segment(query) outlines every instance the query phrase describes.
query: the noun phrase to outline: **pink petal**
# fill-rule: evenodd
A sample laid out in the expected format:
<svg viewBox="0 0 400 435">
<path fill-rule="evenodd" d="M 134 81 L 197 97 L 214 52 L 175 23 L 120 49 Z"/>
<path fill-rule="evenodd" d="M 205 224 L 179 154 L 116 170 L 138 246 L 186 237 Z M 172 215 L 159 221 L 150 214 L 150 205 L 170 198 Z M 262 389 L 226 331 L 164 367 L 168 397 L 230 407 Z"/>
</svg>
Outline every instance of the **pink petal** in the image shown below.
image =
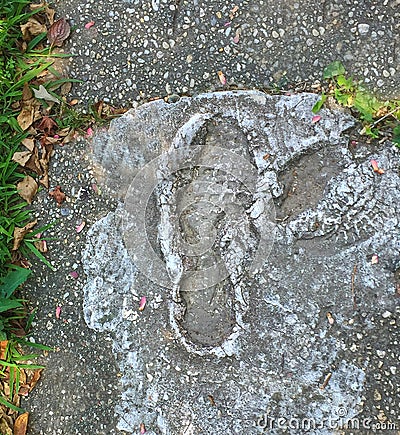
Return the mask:
<svg viewBox="0 0 400 435">
<path fill-rule="evenodd" d="M 370 162 L 373 168 L 374 172 L 378 173 L 379 174 L 383 174 L 385 171 L 383 169 L 379 168 L 378 163 L 376 160 L 372 159 L 371 161 L 370 159 Z"/>
<path fill-rule="evenodd" d="M 234 43 L 237 44 L 239 43 L 240 35 L 241 34 L 237 32 L 234 37 L 233 40 Z"/>
<path fill-rule="evenodd" d="M 231 25 L 231 21 L 227 22 L 223 25 L 226 27 L 230 26 Z"/>
<path fill-rule="evenodd" d="M 87 29 L 89 29 L 96 23 L 93 21 L 89 21 L 91 22 L 86 23 L 84 27 Z"/>
<path fill-rule="evenodd" d="M 316 115 L 312 117 L 312 123 L 316 123 L 320 121 L 321 120 L 321 116 L 320 115 Z"/>
<path fill-rule="evenodd" d="M 83 220 L 82 223 L 76 227 L 76 232 L 79 233 L 82 231 L 86 224 Z"/>
<path fill-rule="evenodd" d="M 55 315 L 56 319 L 59 319 L 61 314 L 61 306 L 57 306 L 56 308 L 56 312 Z"/>
<path fill-rule="evenodd" d="M 95 193 L 98 194 L 98 186 L 96 184 L 92 184 L 92 188 Z"/>
<path fill-rule="evenodd" d="M 218 71 L 217 73 L 220 81 L 222 85 L 225 85 L 226 83 L 226 78 L 223 72 L 222 71 Z"/>
<path fill-rule="evenodd" d="M 147 300 L 146 296 L 143 296 L 140 300 L 139 307 L 139 311 L 143 311 L 145 307 Z"/>
<path fill-rule="evenodd" d="M 331 325 L 333 325 L 335 321 L 331 313 L 329 311 L 326 316 L 327 316 L 328 322 Z"/>
<path fill-rule="evenodd" d="M 92 128 L 90 126 L 87 130 L 86 135 L 86 137 L 90 137 L 92 136 L 94 132 Z"/>
<path fill-rule="evenodd" d="M 140 434 L 145 434 L 146 432 L 145 424 L 143 423 L 141 423 L 140 426 Z"/>
<path fill-rule="evenodd" d="M 77 279 L 79 275 L 78 272 L 74 271 L 72 271 L 71 273 L 70 271 L 70 276 L 75 279 Z"/>
<path fill-rule="evenodd" d="M 375 255 L 372 255 L 371 262 L 371 264 L 377 264 L 379 262 L 379 258 L 377 254 L 373 254 Z"/>
</svg>

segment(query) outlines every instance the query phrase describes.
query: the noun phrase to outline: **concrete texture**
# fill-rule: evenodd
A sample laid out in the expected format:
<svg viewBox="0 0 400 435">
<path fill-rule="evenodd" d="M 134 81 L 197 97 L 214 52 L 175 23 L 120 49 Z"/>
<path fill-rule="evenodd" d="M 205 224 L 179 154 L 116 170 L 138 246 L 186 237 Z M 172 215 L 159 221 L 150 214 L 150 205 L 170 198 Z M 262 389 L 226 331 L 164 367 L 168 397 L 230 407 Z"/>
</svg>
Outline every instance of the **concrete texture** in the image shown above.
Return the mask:
<svg viewBox="0 0 400 435">
<path fill-rule="evenodd" d="M 302 0 L 271 1 L 249 0 L 234 2 L 207 0 L 154 0 L 150 1 L 128 0 L 54 0 L 59 16 L 67 17 L 76 28 L 65 49 L 75 56 L 71 62 L 70 75 L 84 82 L 74 87 L 74 94 L 85 102 L 101 100 L 120 106 L 171 94 L 188 95 L 230 87 L 257 88 L 285 87 L 288 83 L 305 82 L 308 87 L 322 76 L 323 68 L 333 61 L 341 60 L 352 75 L 363 80 L 369 88 L 383 95 L 400 97 L 398 85 L 400 74 L 399 50 L 400 38 L 400 0 L 340 0 L 313 2 Z M 217 74 L 221 70 L 228 80 L 225 86 L 221 84 Z M 86 30 L 84 25 L 93 20 L 95 24 Z"/>
<path fill-rule="evenodd" d="M 356 143 L 350 143 L 345 130 L 355 121 L 345 114 L 323 110 L 321 122 L 312 125 L 310 109 L 317 96 L 303 95 L 277 99 L 262 94 L 212 95 L 180 100 L 175 94 L 197 95 L 205 91 L 233 88 L 281 88 L 300 81 L 296 88 L 310 88 L 331 61 L 342 60 L 348 71 L 384 96 L 399 96 L 399 1 L 245 1 L 237 3 L 202 1 L 54 0 L 57 12 L 76 26 L 65 50 L 71 52 L 70 75 L 83 81 L 71 92 L 84 102 L 101 100 L 135 108 L 94 141 L 87 138 L 55 150 L 50 174 L 52 186 L 61 185 L 69 200 L 61 208 L 42 190 L 32 206 L 43 225 L 58 218 L 60 222 L 48 230 L 49 259 L 56 271 L 37 264 L 35 277 L 26 288 L 26 295 L 38 308 L 34 339 L 58 348 L 42 361 L 47 367 L 40 383 L 24 404 L 31 413 L 30 435 L 106 435 L 140 433 L 139 424 L 145 423 L 148 433 L 187 434 L 290 433 L 288 419 L 307 417 L 326 424 L 313 433 L 398 433 L 400 397 L 398 341 L 400 268 L 398 228 L 399 154 L 390 143 L 367 144 L 355 134 Z M 215 164 L 211 150 L 220 147 L 239 156 L 239 165 L 216 167 L 213 172 L 179 167 L 186 158 Z M 131 183 L 136 174 L 149 175 L 163 187 L 149 196 L 145 215 L 139 206 L 144 193 Z M 200 292 L 185 291 L 195 276 L 207 279 L 209 266 L 218 257 L 218 268 L 209 274 L 214 285 Z M 150 248 L 132 261 L 143 238 L 126 237 L 144 223 Z M 166 95 L 177 104 L 156 103 L 136 108 L 135 102 Z M 356 416 L 360 430 L 338 430 L 347 417 Z M 267 266 L 253 271 L 258 253 L 266 253 Z M 376 158 L 386 174 L 373 173 L 369 159 Z M 149 298 L 143 313 L 138 311 L 139 297 Z M 293 422 L 292 433 L 303 433 L 307 428 Z M 274 244 L 265 243 L 268 228 L 275 236 Z M 186 249 L 196 250 L 200 259 L 193 262 Z M 166 261 L 169 269 L 145 269 Z M 96 177 L 89 160 L 90 152 L 97 162 Z M 141 172 L 146 162 L 161 163 L 162 172 L 153 164 Z M 228 82 L 224 86 L 216 73 L 222 70 Z M 78 235 L 75 228 L 84 220 L 87 226 Z M 217 271 L 222 271 L 222 282 L 214 283 Z M 56 305 L 62 307 L 60 320 L 55 317 Z M 378 254 L 378 264 L 370 264 L 373 254 Z M 320 389 L 330 372 L 332 376 L 324 389 Z M 95 21 L 90 30 L 83 27 L 88 21 Z M 78 271 L 78 279 L 71 278 L 70 271 Z M 176 236 L 183 233 L 186 245 Z M 217 229 L 207 238 L 212 226 Z"/>
<path fill-rule="evenodd" d="M 90 228 L 82 260 L 86 276 L 83 310 L 87 324 L 98 331 L 110 333 L 121 377 L 122 394 L 117 403 L 118 429 L 135 434 L 142 423 L 150 434 L 236 434 L 250 433 L 297 434 L 304 418 L 313 426 L 309 434 L 332 434 L 334 429 L 358 422 L 362 433 L 385 424 L 392 434 L 399 423 L 399 390 L 398 357 L 393 346 L 398 331 L 399 215 L 395 205 L 400 200 L 399 151 L 389 143 L 374 149 L 361 144 L 352 150 L 342 133 L 353 125 L 353 119 L 341 112 L 323 109 L 319 123 L 313 123 L 311 109 L 317 97 L 311 93 L 276 98 L 259 92 L 227 92 L 182 99 L 173 105 L 160 100 L 138 107 L 111 124 L 109 131 L 95 138 L 92 155 L 103 180 L 116 197 L 120 205 Z M 371 380 L 380 370 L 389 373 L 385 384 Z M 376 174 L 369 160 L 376 159 L 386 173 Z M 143 311 L 138 311 L 139 301 L 145 295 L 148 301 Z M 387 321 L 391 332 L 375 322 Z M 195 252 L 206 235 L 206 246 Z M 371 263 L 373 254 L 378 254 L 378 264 Z M 264 261 L 257 262 L 259 248 Z M 377 330 L 382 334 L 375 342 Z M 275 423 L 281 417 L 286 423 Z"/>
</svg>

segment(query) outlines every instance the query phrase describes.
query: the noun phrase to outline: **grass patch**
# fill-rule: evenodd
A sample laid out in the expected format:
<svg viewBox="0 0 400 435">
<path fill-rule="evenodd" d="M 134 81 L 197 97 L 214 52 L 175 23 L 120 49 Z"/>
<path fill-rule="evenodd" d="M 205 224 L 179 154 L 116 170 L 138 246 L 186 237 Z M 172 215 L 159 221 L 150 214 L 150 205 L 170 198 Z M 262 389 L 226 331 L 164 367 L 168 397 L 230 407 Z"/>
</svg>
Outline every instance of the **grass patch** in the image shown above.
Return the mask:
<svg viewBox="0 0 400 435">
<path fill-rule="evenodd" d="M 390 139 L 398 146 L 400 146 L 400 101 L 396 100 L 382 100 L 378 98 L 371 93 L 364 87 L 362 82 L 356 80 L 347 74 L 344 67 L 341 62 L 336 61 L 326 67 L 323 74 L 323 79 L 328 80 L 328 87 L 322 94 L 320 99 L 313 108 L 313 113 L 318 113 L 329 97 L 333 98 L 337 103 L 350 109 L 355 116 L 362 122 L 363 127 L 360 133 L 365 134 L 372 138 L 377 138 L 384 137 Z"/>
<path fill-rule="evenodd" d="M 29 269 L 15 265 L 19 252 L 36 254 L 33 242 L 29 237 L 34 233 L 27 233 L 25 238 L 20 241 L 19 250 L 15 248 L 14 241 L 15 229 L 24 227 L 31 219 L 26 203 L 18 193 L 16 184 L 24 178 L 26 174 L 22 173 L 19 164 L 13 161 L 14 153 L 19 150 L 22 141 L 30 134 L 22 128 L 18 119 L 29 83 L 52 66 L 53 60 L 49 60 L 50 50 L 42 44 L 46 39 L 46 28 L 43 18 L 35 18 L 45 7 L 29 10 L 30 0 L 0 0 L 0 383 L 1 387 L 0 398 L 0 409 L 9 421 L 22 411 L 19 404 L 22 390 L 28 393 L 38 378 L 37 371 L 43 368 L 31 362 L 38 354 L 24 354 L 22 349 L 27 346 L 34 347 L 41 351 L 50 349 L 45 346 L 30 342 L 28 338 L 33 316 L 28 310 L 26 302 L 18 297 L 18 287 L 27 280 L 31 273 Z M 23 34 L 35 20 L 43 31 L 29 39 Z"/>
</svg>

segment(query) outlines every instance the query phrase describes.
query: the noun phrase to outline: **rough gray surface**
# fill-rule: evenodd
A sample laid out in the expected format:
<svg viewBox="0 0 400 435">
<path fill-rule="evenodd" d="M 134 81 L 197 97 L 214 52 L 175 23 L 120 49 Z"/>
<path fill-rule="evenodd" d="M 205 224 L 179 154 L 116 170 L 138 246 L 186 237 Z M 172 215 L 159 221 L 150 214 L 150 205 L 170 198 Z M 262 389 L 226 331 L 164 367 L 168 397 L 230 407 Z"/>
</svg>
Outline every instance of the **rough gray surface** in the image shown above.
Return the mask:
<svg viewBox="0 0 400 435">
<path fill-rule="evenodd" d="M 321 78 L 323 69 L 332 61 L 341 60 L 352 75 L 365 81 L 370 88 L 386 96 L 400 96 L 397 84 L 399 79 L 400 5 L 399 0 L 329 0 L 314 2 L 303 0 L 268 1 L 248 0 L 237 2 L 238 9 L 233 13 L 235 2 L 208 0 L 146 0 L 54 0 L 59 16 L 65 16 L 76 26 L 66 50 L 72 53 L 71 75 L 83 81 L 73 92 L 84 101 L 102 100 L 117 105 L 128 105 L 134 102 L 176 93 L 193 95 L 200 92 L 223 89 L 216 72 L 221 71 L 226 75 L 227 85 L 248 88 L 283 87 L 288 83 L 304 81 L 309 84 Z M 89 30 L 84 27 L 90 20 L 96 23 Z"/>
<path fill-rule="evenodd" d="M 89 231 L 82 263 L 88 279 L 84 288 L 84 314 L 89 327 L 112 333 L 114 353 L 120 369 L 122 394 L 116 408 L 119 429 L 135 434 L 142 422 L 150 434 L 257 434 L 272 425 L 271 433 L 299 433 L 299 427 L 287 427 L 291 419 L 307 418 L 319 427 L 308 433 L 330 434 L 349 419 L 358 418 L 361 433 L 375 432 L 377 425 L 399 425 L 398 337 L 399 235 L 399 216 L 396 206 L 400 200 L 399 152 L 389 144 L 375 149 L 362 145 L 350 150 L 342 133 L 354 122 L 348 115 L 323 109 L 320 122 L 312 123 L 311 109 L 317 97 L 310 94 L 274 98 L 258 92 L 204 94 L 171 105 L 158 101 L 141 106 L 112 123 L 108 134 L 100 135 L 94 145 L 94 154 L 103 180 L 119 199 L 120 207 L 99 220 Z M 253 188 L 239 184 L 235 166 L 221 166 L 211 151 L 217 147 L 224 156 L 233 151 L 252 166 L 256 179 Z M 229 274 L 206 290 L 193 284 L 189 292 L 186 283 L 195 274 L 207 269 L 209 257 L 220 256 L 220 265 Z M 187 250 L 201 239 L 203 225 L 215 225 L 214 244 L 208 244 L 207 255 L 194 255 Z M 275 239 L 263 264 L 252 270 L 266 226 Z M 135 218 L 144 225 L 152 250 L 141 250 L 142 235 L 134 232 L 140 228 L 131 222 Z M 375 158 L 386 172 L 380 175 L 373 172 L 370 160 Z M 202 195 L 210 210 L 209 214 L 188 205 L 199 204 Z M 149 185 L 154 191 L 147 202 L 139 202 Z M 139 298 L 148 297 L 144 311 L 138 312 Z M 241 209 L 237 216 L 229 212 L 232 201 Z M 166 275 L 156 269 L 159 262 L 165 262 Z M 324 388 L 320 388 L 329 372 L 333 375 Z M 371 264 L 372 254 L 378 254 L 378 264 Z M 273 419 L 287 419 L 279 426 Z"/>
<path fill-rule="evenodd" d="M 34 276 L 24 288 L 24 297 L 33 303 L 36 310 L 34 329 L 34 340 L 57 349 L 39 362 L 46 366 L 38 385 L 22 404 L 30 413 L 28 434 L 33 435 L 76 435 L 80 434 L 109 435 L 120 432 L 115 430 L 117 422 L 113 415 L 121 391 L 118 381 L 118 371 L 112 351 L 112 343 L 108 335 L 98 333 L 88 328 L 83 318 L 82 303 L 82 287 L 86 279 L 81 266 L 81 252 L 84 246 L 86 229 L 111 209 L 114 203 L 107 198 L 96 194 L 91 185 L 95 182 L 88 164 L 88 140 L 81 138 L 62 147 L 56 146 L 51 165 L 51 189 L 60 184 L 68 199 L 60 208 L 44 188 L 40 191 L 32 205 L 34 214 L 39 220 L 39 226 L 54 222 L 54 226 L 45 232 L 49 252 L 45 254 L 54 268 L 54 272 L 42 263 L 33 260 Z M 78 235 L 76 228 L 83 220 L 86 226 Z M 61 306 L 61 314 L 58 320 L 55 315 L 57 306 Z M 75 280 L 70 274 L 74 271 L 79 275 Z"/>
</svg>

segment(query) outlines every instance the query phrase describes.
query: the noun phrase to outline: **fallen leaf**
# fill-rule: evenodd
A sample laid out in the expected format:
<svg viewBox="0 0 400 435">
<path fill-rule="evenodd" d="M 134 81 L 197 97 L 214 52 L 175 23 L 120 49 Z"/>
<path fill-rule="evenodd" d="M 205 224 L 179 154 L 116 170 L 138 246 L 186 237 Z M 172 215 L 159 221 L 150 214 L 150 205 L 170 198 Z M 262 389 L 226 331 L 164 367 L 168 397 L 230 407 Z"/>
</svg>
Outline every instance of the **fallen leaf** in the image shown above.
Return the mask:
<svg viewBox="0 0 400 435">
<path fill-rule="evenodd" d="M 14 230 L 13 236 L 14 238 L 12 251 L 16 251 L 19 247 L 26 234 L 28 234 L 37 223 L 37 219 L 27 224 L 22 228 L 18 227 L 15 227 Z"/>
<path fill-rule="evenodd" d="M 70 271 L 70 276 L 75 279 L 77 279 L 79 275 L 78 276 L 78 272 L 74 271 L 72 271 L 71 273 Z"/>
<path fill-rule="evenodd" d="M 270 154 L 266 154 L 263 156 L 263 160 L 268 160 L 270 158 Z"/>
<path fill-rule="evenodd" d="M 321 120 L 321 116 L 320 115 L 316 115 L 312 117 L 312 123 L 316 123 L 320 121 Z"/>
<path fill-rule="evenodd" d="M 26 164 L 30 159 L 32 155 L 33 154 L 29 151 L 24 151 L 20 152 L 15 152 L 12 158 L 13 161 L 17 163 L 23 167 L 25 167 Z"/>
<path fill-rule="evenodd" d="M 34 38 L 33 37 L 46 32 L 47 30 L 46 26 L 33 17 L 30 17 L 26 23 L 20 26 L 23 38 L 26 41 L 30 41 Z"/>
<path fill-rule="evenodd" d="M 374 172 L 378 173 L 379 174 L 383 174 L 385 171 L 383 169 L 379 168 L 378 162 L 376 160 L 372 159 L 370 162 L 373 168 Z"/>
<path fill-rule="evenodd" d="M 28 83 L 24 83 L 22 94 L 22 99 L 23 101 L 27 101 L 31 99 L 33 96 L 32 91 Z"/>
<path fill-rule="evenodd" d="M 53 24 L 54 20 L 55 10 L 51 8 L 49 8 L 47 3 L 45 2 L 41 2 L 43 3 L 35 4 L 30 4 L 30 9 L 34 11 L 39 10 L 37 9 L 44 10 L 45 13 L 50 25 Z"/>
<path fill-rule="evenodd" d="M 80 225 L 79 223 L 79 225 L 76 228 L 76 232 L 79 233 L 82 231 L 86 224 L 83 220 Z"/>
<path fill-rule="evenodd" d="M 56 319 L 59 319 L 61 314 L 61 306 L 57 306 L 56 308 L 55 315 Z"/>
<path fill-rule="evenodd" d="M 21 111 L 17 117 L 17 121 L 22 130 L 25 130 L 32 125 L 34 118 L 34 109 L 31 105 L 27 107 L 23 107 Z"/>
<path fill-rule="evenodd" d="M 56 201 L 59 206 L 64 202 L 66 197 L 65 193 L 61 191 L 61 186 L 57 185 L 53 190 L 49 192 L 49 195 L 53 197 Z"/>
<path fill-rule="evenodd" d="M 6 357 L 6 353 L 8 342 L 8 340 L 2 340 L 4 341 L 0 341 L 0 360 L 4 360 Z"/>
<path fill-rule="evenodd" d="M 56 103 L 60 103 L 59 99 L 58 99 L 49 93 L 43 85 L 40 85 L 38 90 L 34 89 L 33 90 L 35 98 L 40 99 L 46 100 L 47 101 L 51 101 Z"/>
<path fill-rule="evenodd" d="M 70 34 L 70 26 L 65 18 L 61 18 L 53 23 L 47 33 L 48 40 L 52 46 L 56 46 L 61 47 L 63 43 L 68 37 Z"/>
<path fill-rule="evenodd" d="M 14 430 L 13 435 L 25 435 L 27 430 L 28 421 L 29 417 L 29 413 L 25 412 L 17 417 L 14 424 Z"/>
<path fill-rule="evenodd" d="M 35 143 L 33 139 L 27 138 L 21 141 L 21 142 L 28 150 L 32 152 L 35 146 Z"/>
<path fill-rule="evenodd" d="M 95 22 L 93 21 L 89 21 L 91 22 L 86 23 L 84 27 L 87 29 L 90 29 L 93 25 L 94 27 Z"/>
<path fill-rule="evenodd" d="M 51 134 L 51 130 L 58 127 L 58 126 L 57 122 L 52 119 L 52 118 L 48 116 L 44 116 L 42 119 L 42 120 L 38 126 L 37 127 L 38 130 L 43 131 L 49 135 Z"/>
<path fill-rule="evenodd" d="M 34 387 L 35 387 L 41 376 L 43 369 L 35 369 L 32 377 L 30 381 L 29 382 L 29 386 L 31 391 Z"/>
<path fill-rule="evenodd" d="M 66 144 L 70 142 L 74 139 L 76 133 L 75 130 L 71 129 L 67 135 L 64 138 L 62 142 L 62 145 Z"/>
<path fill-rule="evenodd" d="M 45 240 L 39 240 L 34 242 L 35 247 L 39 250 L 39 252 L 43 253 L 47 253 L 48 252 L 47 245 L 47 241 Z M 40 236 L 36 235 L 37 238 L 40 239 Z"/>
<path fill-rule="evenodd" d="M 217 73 L 220 81 L 222 85 L 225 85 L 226 83 L 226 78 L 223 72 L 222 71 L 218 71 Z"/>
<path fill-rule="evenodd" d="M 147 300 L 146 296 L 142 296 L 144 297 L 141 297 L 139 305 L 139 311 L 143 311 L 145 307 Z"/>
<path fill-rule="evenodd" d="M 62 85 L 60 88 L 60 94 L 61 96 L 65 96 L 71 91 L 72 87 L 72 83 L 71 82 L 67 82 L 63 84 Z"/>
<path fill-rule="evenodd" d="M 28 204 L 31 204 L 34 197 L 37 192 L 38 188 L 38 186 L 35 180 L 30 176 L 25 176 L 23 180 L 18 183 L 17 184 L 17 189 L 19 194 L 23 199 L 27 201 Z"/>
<path fill-rule="evenodd" d="M 372 255 L 371 262 L 372 266 L 374 264 L 378 264 L 379 260 L 379 258 L 377 254 L 373 254 L 375 255 Z"/>
</svg>

